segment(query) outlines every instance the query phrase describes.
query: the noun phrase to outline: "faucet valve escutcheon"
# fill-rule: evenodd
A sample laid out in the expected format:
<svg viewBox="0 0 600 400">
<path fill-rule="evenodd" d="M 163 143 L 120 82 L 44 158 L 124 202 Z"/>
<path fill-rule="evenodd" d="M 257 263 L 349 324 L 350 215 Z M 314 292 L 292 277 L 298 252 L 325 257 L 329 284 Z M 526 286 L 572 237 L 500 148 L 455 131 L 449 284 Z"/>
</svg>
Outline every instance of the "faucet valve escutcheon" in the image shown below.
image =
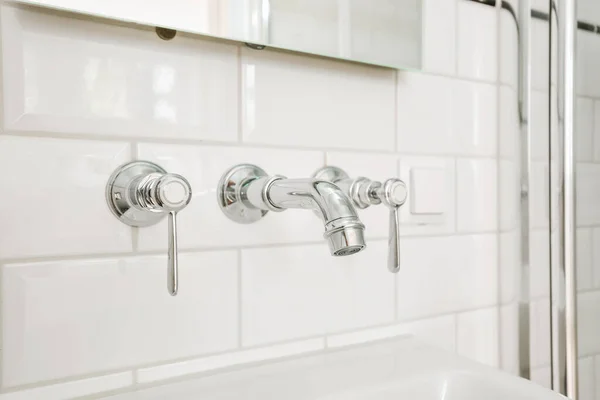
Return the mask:
<svg viewBox="0 0 600 400">
<path fill-rule="evenodd" d="M 161 167 L 153 163 L 145 161 L 133 161 L 118 168 L 111 176 L 106 187 L 106 199 L 111 212 L 122 222 L 133 227 L 144 227 L 154 225 L 166 217 L 168 218 L 168 233 L 167 237 L 168 251 L 167 274 L 167 288 L 170 295 L 176 295 L 178 291 L 178 252 L 177 229 L 177 214 L 188 205 L 191 199 L 192 191 L 189 182 L 180 175 L 168 173 Z"/>
</svg>

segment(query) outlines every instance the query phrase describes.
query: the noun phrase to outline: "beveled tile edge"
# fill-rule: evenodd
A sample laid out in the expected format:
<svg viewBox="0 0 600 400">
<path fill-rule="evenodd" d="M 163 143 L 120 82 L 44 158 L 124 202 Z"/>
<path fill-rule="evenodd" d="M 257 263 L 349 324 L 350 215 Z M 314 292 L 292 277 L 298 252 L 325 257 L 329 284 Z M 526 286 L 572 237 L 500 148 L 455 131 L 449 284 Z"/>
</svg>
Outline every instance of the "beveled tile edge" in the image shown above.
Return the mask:
<svg viewBox="0 0 600 400">
<path fill-rule="evenodd" d="M 146 368 L 137 370 L 137 383 L 146 383 L 206 372 L 263 361 L 272 360 L 322 350 L 325 348 L 324 338 L 315 338 L 295 342 L 268 346 L 212 356 L 186 361 Z"/>
<path fill-rule="evenodd" d="M 100 393 L 121 389 L 134 384 L 133 375 L 131 371 L 125 372 L 91 378 L 44 386 L 0 394 L 0 400 L 30 400 L 34 399 L 57 400 L 65 400 L 83 396 L 88 396 Z"/>
</svg>

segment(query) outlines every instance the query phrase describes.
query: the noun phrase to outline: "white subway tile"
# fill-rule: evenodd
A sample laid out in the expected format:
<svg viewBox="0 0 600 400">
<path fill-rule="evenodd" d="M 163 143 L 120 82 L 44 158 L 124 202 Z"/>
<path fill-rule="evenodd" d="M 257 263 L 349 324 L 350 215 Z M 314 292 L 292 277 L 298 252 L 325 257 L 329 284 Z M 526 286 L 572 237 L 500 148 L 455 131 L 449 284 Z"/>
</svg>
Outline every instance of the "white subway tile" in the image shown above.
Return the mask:
<svg viewBox="0 0 600 400">
<path fill-rule="evenodd" d="M 576 268 L 577 288 L 578 290 L 591 289 L 594 285 L 593 271 L 594 267 L 593 260 L 593 252 L 597 252 L 593 245 L 593 230 L 590 228 L 578 228 L 576 231 Z"/>
<path fill-rule="evenodd" d="M 551 358 L 550 315 L 550 305 L 548 297 L 543 299 L 532 301 L 529 308 L 530 312 L 530 365 L 533 367 L 538 367 L 550 364 Z"/>
<path fill-rule="evenodd" d="M 166 290 L 167 255 L 113 259 L 95 259 L 6 265 L 3 272 L 3 385 L 12 386 L 93 373 L 226 350 L 236 347 L 238 342 L 238 306 L 237 257 L 235 252 L 180 253 L 179 295 L 171 297 Z"/>
<path fill-rule="evenodd" d="M 327 338 L 327 347 L 332 348 L 341 347 L 378 340 L 390 338 L 402 335 L 412 335 L 420 341 L 453 352 L 455 351 L 455 317 L 452 315 L 422 320 L 402 324 L 398 324 L 359 331 L 329 336 Z"/>
<path fill-rule="evenodd" d="M 424 23 L 422 45 L 423 69 L 426 71 L 452 75 L 456 74 L 456 2 L 443 0 L 423 0 L 423 25 Z"/>
<path fill-rule="evenodd" d="M 497 182 L 497 160 L 467 159 L 459 159 L 457 162 L 456 172 L 457 176 L 457 230 L 464 232 L 482 232 L 496 230 L 498 226 L 498 220 L 497 207 L 498 202 L 497 195 L 498 191 Z"/>
<path fill-rule="evenodd" d="M 138 382 L 145 383 L 163 380 L 186 375 L 210 371 L 238 365 L 246 364 L 260 361 L 271 360 L 306 353 L 312 352 L 324 349 L 324 339 L 319 338 L 277 345 L 261 348 L 240 351 L 175 363 L 140 369 L 137 372 Z"/>
<path fill-rule="evenodd" d="M 242 48 L 242 121 L 243 138 L 245 142 L 306 147 L 352 148 L 393 151 L 394 146 L 394 118 L 395 74 L 393 70 L 296 55 Z"/>
<path fill-rule="evenodd" d="M 531 90 L 531 114 L 530 149 L 531 159 L 535 161 L 547 161 L 549 156 L 550 150 L 549 129 L 550 131 L 549 118 L 550 108 L 548 95 L 547 91 L 539 90 Z"/>
<path fill-rule="evenodd" d="M 513 160 L 518 160 L 519 156 L 520 142 L 520 131 L 519 108 L 518 97 L 516 89 L 504 85 L 499 88 L 499 128 L 498 136 L 499 154 L 501 158 Z"/>
<path fill-rule="evenodd" d="M 577 163 L 576 178 L 577 195 L 576 199 L 577 215 L 577 226 L 588 226 L 600 224 L 600 207 L 598 207 L 598 201 L 600 198 L 600 164 Z"/>
<path fill-rule="evenodd" d="M 596 400 L 595 385 L 594 357 L 586 357 L 584 358 L 579 358 L 578 363 L 578 391 L 577 400 Z"/>
<path fill-rule="evenodd" d="M 530 290 L 530 298 L 534 299 L 549 296 L 550 292 L 550 238 L 548 229 L 539 229 L 537 230 L 530 230 Z"/>
<path fill-rule="evenodd" d="M 549 84 L 549 25 L 547 21 L 543 21 L 536 19 L 531 19 L 530 26 L 531 59 L 531 85 L 532 89 L 547 89 Z"/>
<path fill-rule="evenodd" d="M 133 377 L 130 371 L 121 373 L 74 381 L 22 390 L 8 393 L 0 394 L 0 400 L 68 400 L 81 397 L 114 390 L 133 385 Z"/>
<path fill-rule="evenodd" d="M 576 107 L 575 111 L 576 117 L 575 132 L 576 160 L 580 162 L 592 162 L 594 158 L 594 146 L 593 142 L 594 130 L 594 102 L 590 99 L 578 97 L 576 103 Z"/>
<path fill-rule="evenodd" d="M 594 376 L 595 384 L 595 391 L 596 399 L 600 399 L 600 357 L 598 354 L 596 357 L 595 355 L 594 366 L 595 372 Z"/>
<path fill-rule="evenodd" d="M 221 246 L 231 246 L 314 241 L 325 244 L 322 236 L 324 229 L 321 220 L 309 210 L 289 210 L 279 213 L 270 212 L 260 221 L 250 224 L 240 224 L 229 219 L 219 208 L 216 192 L 219 180 L 226 171 L 238 164 L 249 163 L 258 165 L 271 175 L 283 175 L 293 178 L 308 178 L 323 165 L 323 153 L 311 151 L 301 151 L 232 147 L 149 144 L 139 144 L 138 149 L 138 158 L 156 162 L 170 172 L 181 174 L 188 179 L 192 187 L 192 200 L 187 208 L 180 212 L 179 225 L 179 244 L 181 248 L 199 248 Z M 158 250 L 166 248 L 166 220 L 159 224 L 139 230 L 139 249 L 144 250 Z"/>
<path fill-rule="evenodd" d="M 594 101 L 593 119 L 594 125 L 593 137 L 592 141 L 594 146 L 594 161 L 600 161 L 600 101 Z"/>
<path fill-rule="evenodd" d="M 589 23 L 600 24 L 600 5 L 597 1 L 591 0 L 581 0 L 577 2 L 577 13 L 578 19 Z"/>
<path fill-rule="evenodd" d="M 0 204 L 0 222 L 10 230 L 0 236 L 0 253 L 3 258 L 29 257 L 111 252 L 126 252 L 132 249 L 131 228 L 117 220 L 108 209 L 105 197 L 105 186 L 110 176 L 118 166 L 129 160 L 131 147 L 124 143 L 1 136 L 0 141 L 0 170 L 6 171 L 0 175 L 0 185 L 3 191 L 3 198 Z"/>
<path fill-rule="evenodd" d="M 397 177 L 398 173 L 397 157 L 384 154 L 372 154 L 343 152 L 328 152 L 326 156 L 327 158 L 327 165 L 335 166 L 341 168 L 352 178 L 365 177 L 372 180 L 376 180 L 383 182 L 387 179 Z M 358 210 L 361 221 L 366 225 L 366 229 L 365 233 L 367 238 L 386 238 L 389 234 L 389 209 L 382 204 L 374 206 L 371 206 L 363 210 Z"/>
<path fill-rule="evenodd" d="M 403 324 L 404 328 L 418 339 L 421 341 L 448 351 L 455 352 L 456 350 L 456 319 L 454 315 L 449 315 L 433 318 L 425 319 Z"/>
<path fill-rule="evenodd" d="M 577 47 L 576 52 L 577 58 L 576 63 L 576 94 L 599 98 L 600 96 L 600 82 L 597 78 L 597 73 L 600 69 L 600 42 L 596 33 L 579 30 L 577 32 Z"/>
<path fill-rule="evenodd" d="M 499 367 L 499 312 L 497 308 L 490 308 L 459 314 L 457 317 L 457 353 L 462 356 L 493 367 Z"/>
<path fill-rule="evenodd" d="M 541 386 L 546 388 L 551 389 L 552 383 L 551 369 L 550 366 L 543 366 L 545 367 L 531 368 L 531 381 Z"/>
<path fill-rule="evenodd" d="M 499 14 L 499 69 L 500 81 L 514 90 L 518 89 L 519 69 L 519 50 L 518 23 L 511 13 L 502 10 Z"/>
<path fill-rule="evenodd" d="M 508 305 L 500 307 L 499 320 L 499 342 L 500 360 L 499 365 L 501 369 L 513 375 L 518 376 L 520 372 L 519 339 L 519 304 L 516 300 Z"/>
<path fill-rule="evenodd" d="M 518 300 L 519 284 L 520 268 L 522 263 L 521 258 L 521 245 L 520 230 L 516 229 L 512 231 L 500 233 L 499 248 L 499 280 L 500 302 L 504 304 Z"/>
<path fill-rule="evenodd" d="M 579 293 L 577 303 L 578 341 L 579 355 L 582 356 L 600 353 L 600 342 L 598 339 L 600 336 L 600 291 Z"/>
<path fill-rule="evenodd" d="M 530 216 L 530 229 L 538 229 L 542 228 L 547 229 L 549 226 L 550 212 L 549 208 L 550 174 L 549 163 L 540 161 L 541 162 L 533 161 L 530 166 L 530 200 L 529 204 Z"/>
<path fill-rule="evenodd" d="M 600 288 L 600 228 L 594 228 L 592 232 L 592 241 L 591 245 L 592 253 L 592 270 L 593 284 L 595 288 Z"/>
<path fill-rule="evenodd" d="M 2 7 L 2 28 L 4 59 L 4 95 L 12 100 L 5 102 L 5 129 L 17 131 L 36 131 L 121 136 L 149 136 L 169 138 L 186 138 L 237 141 L 237 95 L 238 89 L 237 46 L 182 37 L 170 42 L 161 41 L 151 32 L 6 6 Z"/>
<path fill-rule="evenodd" d="M 554 110 L 550 112 L 550 149 L 553 161 L 554 162 L 558 158 L 557 153 L 558 155 L 560 150 L 559 145 L 560 138 L 559 125 L 558 100 L 558 92 L 557 85 L 553 83 L 550 90 L 550 110 Z"/>
<path fill-rule="evenodd" d="M 489 84 L 472 82 L 418 73 L 398 72 L 398 95 L 397 110 L 398 150 L 404 153 L 438 154 L 442 155 L 455 154 L 469 154 L 487 156 L 495 156 L 497 147 L 497 102 L 496 87 Z"/>
<path fill-rule="evenodd" d="M 496 81 L 498 74 L 498 18 L 496 8 L 469 1 L 460 0 L 458 4 L 458 22 L 457 43 L 458 75 L 470 78 L 489 81 Z"/>
<path fill-rule="evenodd" d="M 400 160 L 400 172 L 399 177 L 407 184 L 409 194 L 405 203 L 400 209 L 401 229 L 401 235 L 443 234 L 455 232 L 456 209 L 455 160 L 450 158 L 432 157 L 416 157 L 402 156 Z M 416 214 L 412 211 L 417 205 L 412 202 L 417 200 L 414 195 L 419 189 L 417 185 L 425 186 L 424 192 L 437 193 L 442 197 L 443 212 L 439 214 Z M 443 181 L 438 188 L 439 182 L 432 182 L 427 177 L 420 179 L 415 177 L 414 172 L 425 171 L 433 171 L 439 171 L 443 172 Z"/>
<path fill-rule="evenodd" d="M 453 94 L 453 111 L 457 113 L 453 116 L 454 128 L 458 145 L 457 153 L 497 157 L 498 103 L 496 86 L 483 83 L 477 83 L 455 80 L 456 90 Z"/>
<path fill-rule="evenodd" d="M 242 250 L 242 322 L 243 344 L 248 346 L 293 339 L 332 332 L 378 325 L 392 322 L 394 318 L 394 281 L 386 267 L 387 241 L 370 241 L 366 250 L 361 253 L 341 258 L 331 257 L 325 243 L 319 245 Z"/>
<path fill-rule="evenodd" d="M 499 201 L 501 206 L 499 210 L 500 231 L 506 231 L 513 230 L 519 227 L 521 214 L 520 205 L 521 207 L 521 176 L 518 164 L 516 160 L 499 160 L 499 167 Z"/>
<path fill-rule="evenodd" d="M 411 320 L 446 313 L 494 305 L 498 301 L 497 235 L 488 235 L 415 238 L 406 238 L 401 242 L 403 267 L 397 275 L 397 296 L 398 318 L 402 320 Z"/>
</svg>

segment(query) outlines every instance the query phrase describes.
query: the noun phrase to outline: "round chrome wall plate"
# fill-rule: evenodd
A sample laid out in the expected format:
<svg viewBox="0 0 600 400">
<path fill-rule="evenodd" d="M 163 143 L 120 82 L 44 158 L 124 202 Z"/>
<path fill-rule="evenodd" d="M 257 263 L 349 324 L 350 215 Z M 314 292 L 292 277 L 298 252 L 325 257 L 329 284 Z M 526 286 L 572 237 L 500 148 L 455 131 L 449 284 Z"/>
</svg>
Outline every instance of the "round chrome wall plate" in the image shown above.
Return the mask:
<svg viewBox="0 0 600 400">
<path fill-rule="evenodd" d="M 218 204 L 225 215 L 230 219 L 238 223 L 247 224 L 258 221 L 266 215 L 268 211 L 258 209 L 250 208 L 243 204 L 240 198 L 241 185 L 249 180 L 255 179 L 268 176 L 266 172 L 257 166 L 250 164 L 242 164 L 234 167 L 225 173 L 220 180 L 217 188 Z"/>
<path fill-rule="evenodd" d="M 316 171 L 313 175 L 315 179 L 328 181 L 334 183 L 344 179 L 349 179 L 348 174 L 343 170 L 337 167 L 333 166 L 326 166 Z"/>
<path fill-rule="evenodd" d="M 137 227 L 144 227 L 154 225 L 163 219 L 167 214 L 166 212 L 142 210 L 132 207 L 127 190 L 132 180 L 141 175 L 147 175 L 151 173 L 157 173 L 166 174 L 165 170 L 156 164 L 144 161 L 134 161 L 123 165 L 116 170 L 110 177 L 106 187 L 106 197 L 109 208 L 114 215 L 122 222 L 130 226 Z"/>
</svg>

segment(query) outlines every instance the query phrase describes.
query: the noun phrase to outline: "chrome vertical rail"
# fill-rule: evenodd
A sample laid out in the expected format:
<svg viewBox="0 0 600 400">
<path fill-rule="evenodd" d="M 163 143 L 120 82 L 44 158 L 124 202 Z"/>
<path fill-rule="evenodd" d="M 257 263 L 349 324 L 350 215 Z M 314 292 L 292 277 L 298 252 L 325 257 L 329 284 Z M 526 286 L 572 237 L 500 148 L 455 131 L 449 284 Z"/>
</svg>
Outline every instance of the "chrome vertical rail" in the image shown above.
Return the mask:
<svg viewBox="0 0 600 400">
<path fill-rule="evenodd" d="M 576 0 L 558 0 L 555 16 L 557 20 L 558 66 L 557 98 L 559 130 L 559 227 L 559 263 L 553 263 L 551 300 L 552 304 L 552 376 L 553 388 L 573 399 L 577 399 L 578 392 L 577 379 L 578 360 L 577 341 L 577 309 L 575 237 L 576 232 L 575 205 L 576 196 L 575 183 L 574 138 L 574 112 L 575 38 L 577 26 L 576 15 Z M 550 18 L 550 30 L 554 19 Z"/>
<path fill-rule="evenodd" d="M 520 175 L 521 197 L 520 207 L 521 217 L 521 261 L 519 277 L 518 322 L 518 333 L 519 375 L 524 378 L 529 379 L 531 374 L 530 351 L 530 252 L 530 199 L 529 195 L 530 189 L 530 128 L 530 93 L 531 89 L 530 80 L 531 75 L 530 34 L 531 6 L 529 0 L 521 0 L 519 4 L 518 38 L 519 54 L 519 82 L 518 90 L 520 134 Z"/>
</svg>

